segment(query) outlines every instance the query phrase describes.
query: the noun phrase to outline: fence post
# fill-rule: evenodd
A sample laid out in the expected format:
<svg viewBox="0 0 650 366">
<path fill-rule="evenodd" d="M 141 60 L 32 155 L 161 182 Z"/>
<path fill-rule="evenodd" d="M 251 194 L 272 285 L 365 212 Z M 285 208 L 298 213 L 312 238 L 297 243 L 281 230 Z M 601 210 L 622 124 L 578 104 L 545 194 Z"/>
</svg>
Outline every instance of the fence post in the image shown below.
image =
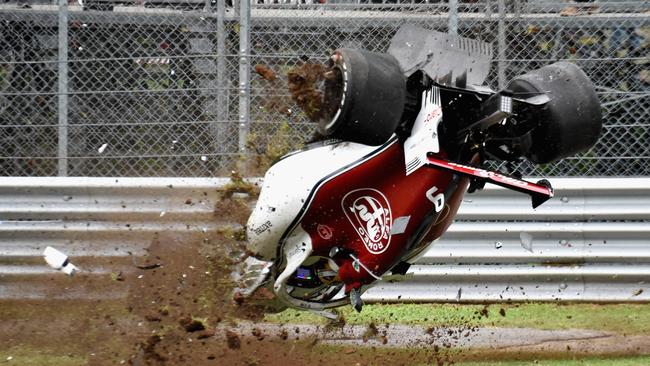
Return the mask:
<svg viewBox="0 0 650 366">
<path fill-rule="evenodd" d="M 68 164 L 68 4 L 68 0 L 59 0 L 58 25 L 58 157 L 58 176 L 68 176 L 67 166 Z"/>
<path fill-rule="evenodd" d="M 498 62 L 498 89 L 501 90 L 505 87 L 506 83 L 505 70 L 506 64 L 505 60 L 506 54 L 505 50 L 506 46 L 506 38 L 505 21 L 506 13 L 505 0 L 498 0 L 498 56 L 497 54 Z"/>
<path fill-rule="evenodd" d="M 232 0 L 232 2 L 233 12 L 235 17 L 239 17 L 240 13 L 240 4 L 239 0 Z"/>
<path fill-rule="evenodd" d="M 449 0 L 448 6 L 449 6 L 448 32 L 451 35 L 457 35 L 458 33 L 458 0 Z"/>
<path fill-rule="evenodd" d="M 226 123 L 229 121 L 226 93 L 226 84 L 225 80 L 226 72 L 226 64 L 225 60 L 226 48 L 226 41 L 227 33 L 225 29 L 225 1 L 219 0 L 217 2 L 217 85 L 217 111 L 219 130 L 223 131 L 227 134 L 230 129 Z"/>
<path fill-rule="evenodd" d="M 248 133 L 250 112 L 250 60 L 248 55 L 250 54 L 249 46 L 250 20 L 250 2 L 246 0 L 240 0 L 240 37 L 239 44 L 240 48 L 239 57 L 239 137 L 239 151 L 242 152 L 246 150 L 246 142 Z"/>
</svg>

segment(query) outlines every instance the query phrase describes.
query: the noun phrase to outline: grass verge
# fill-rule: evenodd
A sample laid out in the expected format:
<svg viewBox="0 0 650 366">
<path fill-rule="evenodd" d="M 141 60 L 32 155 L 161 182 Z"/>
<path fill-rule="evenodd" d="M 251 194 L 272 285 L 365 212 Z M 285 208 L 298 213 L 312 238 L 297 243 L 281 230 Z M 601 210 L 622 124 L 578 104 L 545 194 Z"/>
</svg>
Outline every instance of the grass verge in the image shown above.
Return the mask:
<svg viewBox="0 0 650 366">
<path fill-rule="evenodd" d="M 85 365 L 87 360 L 84 356 L 69 354 L 71 355 L 61 354 L 60 350 L 50 349 L 37 349 L 32 347 L 18 346 L 5 350 L 0 350 L 0 363 L 5 363 L 8 365 L 35 366 L 76 366 Z"/>
<path fill-rule="evenodd" d="M 623 334 L 650 334 L 650 304 L 566 304 L 544 303 L 526 303 L 520 304 L 471 305 L 463 304 L 367 304 L 360 314 L 346 307 L 341 312 L 347 324 L 399 324 L 418 325 L 426 327 L 439 326 L 513 327 L 543 329 L 587 329 L 607 331 Z M 267 321 L 279 323 L 296 323 L 327 324 L 324 318 L 310 313 L 293 310 L 287 310 L 280 313 L 265 316 Z"/>
<path fill-rule="evenodd" d="M 325 356 L 324 358 L 337 357 L 342 365 L 352 360 L 359 360 L 361 365 L 375 365 L 404 364 L 404 360 L 408 360 L 408 365 L 423 366 L 525 366 L 642 366 L 650 365 L 650 355 L 644 354 L 620 354 L 616 353 L 588 354 L 571 351 L 545 350 L 529 351 L 505 348 L 497 349 L 445 349 L 435 350 L 431 348 L 395 348 L 353 347 L 320 344 L 313 351 Z"/>
<path fill-rule="evenodd" d="M 641 366 L 650 365 L 650 356 L 640 356 L 636 357 L 599 358 L 588 357 L 590 358 L 570 359 L 544 360 L 516 361 L 499 361 L 477 362 L 465 362 L 455 363 L 456 366 L 527 366 L 531 365 L 538 366 Z"/>
</svg>

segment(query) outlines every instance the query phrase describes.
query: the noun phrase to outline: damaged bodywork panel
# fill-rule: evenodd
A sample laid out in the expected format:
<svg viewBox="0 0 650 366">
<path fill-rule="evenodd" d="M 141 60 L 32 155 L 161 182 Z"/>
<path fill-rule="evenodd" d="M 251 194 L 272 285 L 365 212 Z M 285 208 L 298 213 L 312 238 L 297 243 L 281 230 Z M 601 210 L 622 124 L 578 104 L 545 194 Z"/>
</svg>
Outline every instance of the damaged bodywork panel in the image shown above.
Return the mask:
<svg viewBox="0 0 650 366">
<path fill-rule="evenodd" d="M 430 30 L 410 24 L 404 24 L 396 33 L 392 39 L 387 53 L 395 57 L 407 78 L 417 71 L 422 71 L 435 82 L 442 85 L 464 88 L 468 85 L 482 86 L 489 73 L 493 55 L 492 45 L 481 41 Z"/>
</svg>

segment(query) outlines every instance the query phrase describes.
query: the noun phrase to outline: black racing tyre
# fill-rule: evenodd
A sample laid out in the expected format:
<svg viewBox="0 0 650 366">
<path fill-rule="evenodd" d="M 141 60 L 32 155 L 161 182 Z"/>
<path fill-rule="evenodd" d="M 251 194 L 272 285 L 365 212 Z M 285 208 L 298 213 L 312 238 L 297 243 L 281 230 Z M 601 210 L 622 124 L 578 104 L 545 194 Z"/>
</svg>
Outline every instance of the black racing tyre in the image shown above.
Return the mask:
<svg viewBox="0 0 650 366">
<path fill-rule="evenodd" d="M 395 131 L 403 113 L 406 94 L 406 79 L 396 59 L 391 55 L 354 49 L 338 49 L 330 59 L 330 66 L 337 71 L 337 78 L 325 80 L 325 95 L 327 100 L 337 104 L 319 123 L 320 132 L 326 136 L 338 138 L 343 140 L 376 146 L 386 142 Z"/>
<path fill-rule="evenodd" d="M 551 162 L 586 151 L 594 145 L 600 136 L 602 128 L 601 107 L 592 83 L 582 70 L 574 64 L 567 62 L 557 62 L 517 77 L 510 82 L 508 89 L 514 92 L 514 96 L 525 98 L 529 95 L 545 93 L 552 99 L 539 110 L 536 110 L 532 118 L 536 119 L 537 124 L 532 133 L 532 145 L 526 156 L 532 162 L 540 164 Z"/>
</svg>

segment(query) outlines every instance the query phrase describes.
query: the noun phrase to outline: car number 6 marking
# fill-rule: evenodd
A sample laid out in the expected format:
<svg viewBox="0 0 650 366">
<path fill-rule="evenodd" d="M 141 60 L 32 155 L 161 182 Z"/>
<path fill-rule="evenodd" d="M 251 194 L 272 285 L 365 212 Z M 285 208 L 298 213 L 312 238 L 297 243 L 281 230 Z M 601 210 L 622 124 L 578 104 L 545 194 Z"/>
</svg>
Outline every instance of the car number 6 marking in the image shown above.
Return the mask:
<svg viewBox="0 0 650 366">
<path fill-rule="evenodd" d="M 445 202 L 444 194 L 440 193 L 434 196 L 434 195 L 438 190 L 439 189 L 435 185 L 426 192 L 426 197 L 434 204 L 435 212 L 439 212 L 443 209 Z"/>
</svg>

